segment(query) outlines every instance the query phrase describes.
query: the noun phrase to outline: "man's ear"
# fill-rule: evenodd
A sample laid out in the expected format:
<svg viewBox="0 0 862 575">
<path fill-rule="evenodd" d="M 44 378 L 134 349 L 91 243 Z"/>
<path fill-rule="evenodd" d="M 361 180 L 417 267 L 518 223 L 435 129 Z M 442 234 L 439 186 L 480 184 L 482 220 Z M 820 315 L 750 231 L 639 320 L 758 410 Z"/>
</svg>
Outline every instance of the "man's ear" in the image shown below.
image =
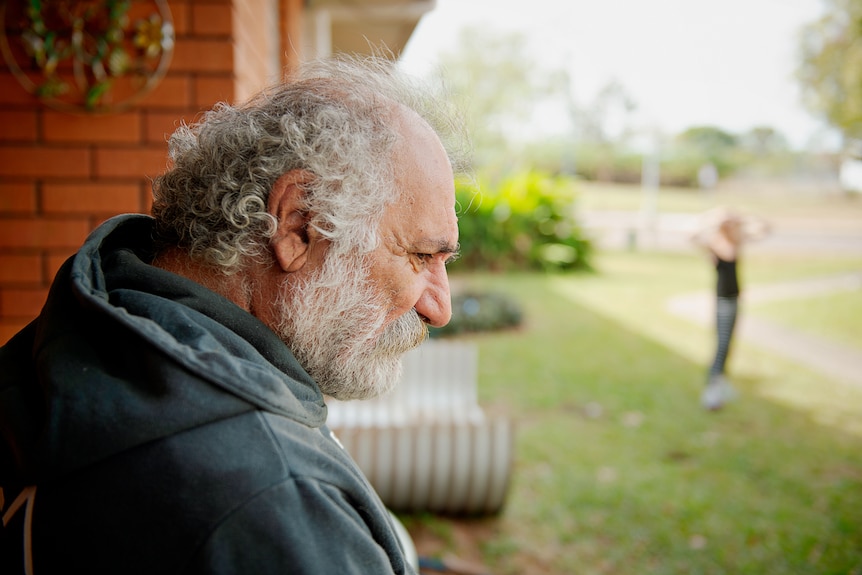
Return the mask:
<svg viewBox="0 0 862 575">
<path fill-rule="evenodd" d="M 303 170 L 293 170 L 281 176 L 275 183 L 268 197 L 267 210 L 277 220 L 277 231 L 270 241 L 276 261 L 284 272 L 296 272 L 306 263 L 309 253 L 308 235 L 306 230 L 308 219 L 308 215 L 303 208 L 306 191 L 305 187 L 313 178 L 312 174 Z"/>
</svg>

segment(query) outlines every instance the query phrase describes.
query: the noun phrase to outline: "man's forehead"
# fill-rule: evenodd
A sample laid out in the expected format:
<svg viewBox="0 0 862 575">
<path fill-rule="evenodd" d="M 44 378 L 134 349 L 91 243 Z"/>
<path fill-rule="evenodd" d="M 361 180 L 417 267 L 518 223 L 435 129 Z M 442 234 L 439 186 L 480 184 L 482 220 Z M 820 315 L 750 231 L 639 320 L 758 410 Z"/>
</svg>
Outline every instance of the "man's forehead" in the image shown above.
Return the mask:
<svg viewBox="0 0 862 575">
<path fill-rule="evenodd" d="M 381 230 L 383 237 L 389 236 L 403 250 L 415 253 L 454 253 L 458 251 L 458 232 L 457 219 L 453 202 L 449 205 L 446 195 L 439 193 L 435 194 L 427 193 L 423 201 L 415 201 L 409 197 L 404 197 L 389 206 L 382 221 Z"/>
<path fill-rule="evenodd" d="M 457 217 L 455 211 L 454 176 L 445 149 L 433 129 L 414 111 L 401 107 L 395 110 L 395 119 L 399 138 L 393 150 L 395 183 L 399 196 L 397 200 L 389 206 L 384 216 L 384 226 L 402 248 L 410 251 L 426 253 L 451 252 L 457 250 Z"/>
</svg>

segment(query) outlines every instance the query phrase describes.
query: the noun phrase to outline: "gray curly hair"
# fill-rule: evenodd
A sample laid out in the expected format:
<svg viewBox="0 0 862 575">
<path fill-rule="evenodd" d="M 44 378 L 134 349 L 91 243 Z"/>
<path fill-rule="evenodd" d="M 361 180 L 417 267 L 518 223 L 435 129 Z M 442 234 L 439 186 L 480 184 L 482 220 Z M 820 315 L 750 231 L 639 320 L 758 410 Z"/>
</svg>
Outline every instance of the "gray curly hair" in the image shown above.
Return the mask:
<svg viewBox="0 0 862 575">
<path fill-rule="evenodd" d="M 398 135 L 390 119 L 396 103 L 415 111 L 436 131 L 447 150 L 456 174 L 467 169 L 466 136 L 449 100 L 402 74 L 393 62 L 378 57 L 342 57 L 307 63 L 281 84 L 268 89 L 238 108 L 221 102 L 197 123 L 180 127 L 171 137 L 168 146 L 173 168 L 154 180 L 152 213 L 156 221 L 155 238 L 157 251 L 174 246 L 186 249 L 193 259 L 230 275 L 251 261 L 271 262 L 269 243 L 278 222 L 266 211 L 269 192 L 280 176 L 297 168 L 313 175 L 306 187 L 305 211 L 313 216 L 309 223 L 329 240 L 331 253 L 368 252 L 376 247 L 378 223 L 386 206 L 397 199 L 391 149 Z"/>
</svg>

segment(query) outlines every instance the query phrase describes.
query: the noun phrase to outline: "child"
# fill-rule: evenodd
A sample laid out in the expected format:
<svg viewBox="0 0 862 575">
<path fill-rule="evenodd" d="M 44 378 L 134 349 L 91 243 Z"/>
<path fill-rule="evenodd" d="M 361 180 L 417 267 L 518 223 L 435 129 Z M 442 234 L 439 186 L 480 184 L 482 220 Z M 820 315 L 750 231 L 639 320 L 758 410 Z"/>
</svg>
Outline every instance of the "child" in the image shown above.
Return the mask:
<svg viewBox="0 0 862 575">
<path fill-rule="evenodd" d="M 707 382 L 701 398 L 702 404 L 708 410 L 718 410 L 734 396 L 734 390 L 724 374 L 738 312 L 738 301 L 740 293 L 740 284 L 737 270 L 741 249 L 744 243 L 765 237 L 769 231 L 769 226 L 763 219 L 749 216 L 743 216 L 725 208 L 719 208 L 705 213 L 704 224 L 692 237 L 692 241 L 705 248 L 716 269 L 716 331 L 717 345 L 714 359 L 708 373 Z"/>
</svg>

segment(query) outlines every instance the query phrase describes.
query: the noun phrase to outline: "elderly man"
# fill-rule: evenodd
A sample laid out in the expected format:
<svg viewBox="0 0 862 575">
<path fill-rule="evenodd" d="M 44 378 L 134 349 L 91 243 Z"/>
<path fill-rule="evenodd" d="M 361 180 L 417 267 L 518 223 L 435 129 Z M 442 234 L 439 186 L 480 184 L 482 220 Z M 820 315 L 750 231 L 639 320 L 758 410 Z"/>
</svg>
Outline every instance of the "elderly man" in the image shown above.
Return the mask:
<svg viewBox="0 0 862 575">
<path fill-rule="evenodd" d="M 387 510 L 325 425 L 324 394 L 341 399 L 369 398 L 387 391 L 398 381 L 401 354 L 424 341 L 427 325 L 443 326 L 451 315 L 446 265 L 459 249 L 451 154 L 443 147 L 457 131 L 425 93 L 402 79 L 392 65 L 372 59 L 319 62 L 241 107 L 220 105 L 194 126 L 180 128 L 170 140 L 171 169 L 155 180 L 153 216 L 123 215 L 104 223 L 60 270 L 41 315 L 0 350 L 0 510 L 0 573 L 265 573 L 354 574 L 412 573 Z"/>
</svg>

